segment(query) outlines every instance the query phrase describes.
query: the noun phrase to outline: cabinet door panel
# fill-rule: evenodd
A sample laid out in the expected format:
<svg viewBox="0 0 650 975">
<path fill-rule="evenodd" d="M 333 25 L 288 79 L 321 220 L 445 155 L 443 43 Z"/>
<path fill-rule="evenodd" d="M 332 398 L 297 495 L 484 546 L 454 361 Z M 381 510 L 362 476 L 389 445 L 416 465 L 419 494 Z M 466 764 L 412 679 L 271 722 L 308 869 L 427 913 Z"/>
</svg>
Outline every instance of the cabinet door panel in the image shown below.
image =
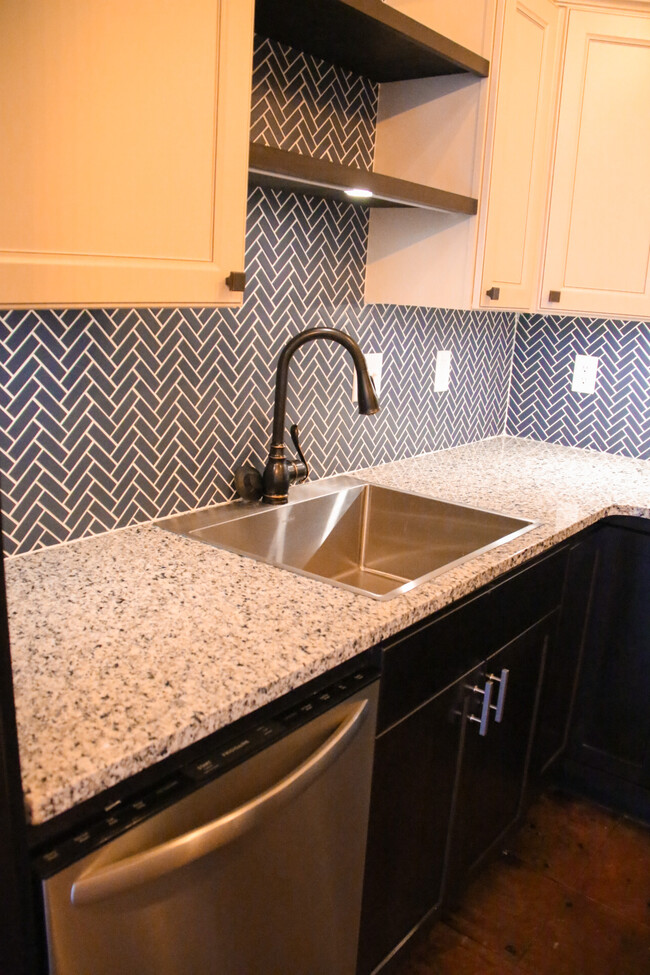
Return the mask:
<svg viewBox="0 0 650 975">
<path fill-rule="evenodd" d="M 547 654 L 532 763 L 532 775 L 539 775 L 555 760 L 565 747 L 575 690 L 576 681 L 584 645 L 588 609 L 592 598 L 592 588 L 594 575 L 598 562 L 598 545 L 599 533 L 597 531 L 570 546 L 560 617 L 557 633 L 551 635 Z"/>
<path fill-rule="evenodd" d="M 485 665 L 485 674 L 500 677 L 504 668 L 509 671 L 503 718 L 499 724 L 491 717 L 486 736 L 480 736 L 478 722 L 466 723 L 464 743 L 450 853 L 450 887 L 452 894 L 462 885 L 483 856 L 517 818 L 525 784 L 531 734 L 533 728 L 540 677 L 550 630 L 556 621 L 555 614 L 528 630 L 490 658 Z M 482 699 L 470 692 L 468 714 L 476 716 L 480 713 Z M 498 683 L 494 689 L 495 700 L 498 693 Z M 484 679 L 476 683 L 483 687 Z"/>
<path fill-rule="evenodd" d="M 227 3 L 222 0 L 198 0 L 190 5 L 160 4 L 153 0 L 65 0 L 8 0 L 0 5 L 0 34 L 4 41 L 0 65 L 0 172 L 0 303 L 11 306 L 52 304 L 93 305 L 240 302 L 241 296 L 228 291 L 225 280 L 230 270 L 242 270 L 254 2 Z"/>
<path fill-rule="evenodd" d="M 456 713 L 462 702 L 458 687 L 454 686 L 376 739 L 359 954 L 359 974 L 365 975 L 373 970 L 440 901 L 447 834 L 459 748 L 460 722 Z"/>
<path fill-rule="evenodd" d="M 608 314 L 645 316 L 650 310 L 650 172 L 647 161 L 650 156 L 650 113 L 647 106 L 650 87 L 650 18 L 579 11 L 570 11 L 546 252 L 542 307 L 554 310 L 572 310 Z M 549 302 L 549 291 L 560 291 L 559 302 Z"/>
<path fill-rule="evenodd" d="M 493 109 L 495 117 L 486 221 L 486 235 L 480 305 L 484 307 L 505 307 L 528 309 L 533 305 L 541 242 L 542 224 L 551 136 L 552 106 L 556 44 L 557 7 L 548 0 L 514 0 L 506 5 L 499 69 L 497 98 Z M 485 293 L 496 286 L 500 289 L 499 298 L 489 299 Z"/>
<path fill-rule="evenodd" d="M 636 783 L 650 785 L 650 614 L 649 605 L 650 583 L 650 533 L 605 526 L 600 533 L 600 555 L 586 640 L 584 669 L 576 719 L 573 754 L 576 760 Z"/>
</svg>

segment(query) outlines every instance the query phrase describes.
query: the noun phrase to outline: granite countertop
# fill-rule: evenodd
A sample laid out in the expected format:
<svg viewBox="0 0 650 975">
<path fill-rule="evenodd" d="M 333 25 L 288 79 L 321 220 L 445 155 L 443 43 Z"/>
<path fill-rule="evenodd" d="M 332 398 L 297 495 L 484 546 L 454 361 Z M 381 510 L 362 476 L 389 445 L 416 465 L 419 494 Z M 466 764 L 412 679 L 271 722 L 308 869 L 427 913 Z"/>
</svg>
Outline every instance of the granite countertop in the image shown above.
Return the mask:
<svg viewBox="0 0 650 975">
<path fill-rule="evenodd" d="M 441 575 L 404 596 L 380 602 L 183 538 L 151 525 L 130 528 L 5 561 L 20 754 L 26 807 L 32 824 L 41 823 L 207 735 L 474 590 L 608 514 L 627 514 L 650 517 L 650 462 L 503 437 L 397 462 L 359 473 L 363 479 L 542 522 L 538 527 Z"/>
</svg>

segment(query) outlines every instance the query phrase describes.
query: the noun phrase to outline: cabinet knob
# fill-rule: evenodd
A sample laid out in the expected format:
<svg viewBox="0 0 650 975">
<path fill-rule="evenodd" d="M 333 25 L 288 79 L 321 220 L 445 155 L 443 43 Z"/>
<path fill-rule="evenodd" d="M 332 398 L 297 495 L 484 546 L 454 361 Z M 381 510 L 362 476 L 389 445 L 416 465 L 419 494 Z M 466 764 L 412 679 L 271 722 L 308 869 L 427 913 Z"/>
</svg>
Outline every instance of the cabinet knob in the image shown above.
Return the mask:
<svg viewBox="0 0 650 975">
<path fill-rule="evenodd" d="M 225 282 L 231 291 L 240 292 L 244 292 L 246 281 L 246 276 L 245 272 L 235 272 L 231 271 L 229 275 L 225 280 Z"/>
<path fill-rule="evenodd" d="M 492 300 L 497 300 L 500 295 L 500 287 L 493 286 L 486 291 L 486 296 Z"/>
<path fill-rule="evenodd" d="M 548 300 L 550 302 L 559 302 L 561 299 L 561 291 L 551 290 L 549 291 Z"/>
</svg>

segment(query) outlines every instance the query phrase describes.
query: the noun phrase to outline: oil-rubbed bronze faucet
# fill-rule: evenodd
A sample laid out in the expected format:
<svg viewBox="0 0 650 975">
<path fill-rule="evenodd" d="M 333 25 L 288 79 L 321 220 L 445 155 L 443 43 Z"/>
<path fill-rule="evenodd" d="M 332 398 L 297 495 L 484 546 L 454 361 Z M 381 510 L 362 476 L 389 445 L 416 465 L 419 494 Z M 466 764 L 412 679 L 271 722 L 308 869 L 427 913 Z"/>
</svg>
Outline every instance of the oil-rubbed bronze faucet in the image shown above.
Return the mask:
<svg viewBox="0 0 650 975">
<path fill-rule="evenodd" d="M 290 485 L 308 479 L 309 469 L 300 446 L 298 426 L 294 424 L 290 432 L 300 460 L 287 460 L 285 456 L 284 434 L 289 363 L 296 350 L 305 343 L 319 339 L 324 339 L 336 342 L 348 350 L 352 356 L 357 377 L 359 414 L 370 415 L 379 412 L 379 405 L 363 354 L 357 343 L 347 334 L 337 329 L 325 327 L 318 327 L 302 331 L 287 342 L 278 359 L 271 447 L 263 476 L 250 463 L 235 470 L 235 485 L 237 493 L 246 500 L 257 500 L 261 497 L 266 504 L 287 504 Z"/>
</svg>

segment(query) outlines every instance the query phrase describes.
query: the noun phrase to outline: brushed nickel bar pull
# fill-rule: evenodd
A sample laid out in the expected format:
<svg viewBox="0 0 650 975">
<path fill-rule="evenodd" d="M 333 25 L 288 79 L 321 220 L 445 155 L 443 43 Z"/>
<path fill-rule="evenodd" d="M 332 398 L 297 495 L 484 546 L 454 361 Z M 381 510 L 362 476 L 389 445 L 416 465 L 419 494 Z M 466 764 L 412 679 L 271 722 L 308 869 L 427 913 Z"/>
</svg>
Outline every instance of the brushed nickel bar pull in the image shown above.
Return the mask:
<svg viewBox="0 0 650 975">
<path fill-rule="evenodd" d="M 491 709 L 495 711 L 495 722 L 499 724 L 502 720 L 506 697 L 509 674 L 509 670 L 505 668 L 501 670 L 501 676 L 497 677 L 492 674 L 488 675 L 489 679 L 499 684 L 499 691 L 496 705 L 491 705 Z"/>
<path fill-rule="evenodd" d="M 493 691 L 493 681 L 488 679 L 485 684 L 485 688 L 482 689 L 475 685 L 471 689 L 473 693 L 483 695 L 483 700 L 481 712 L 481 717 L 470 715 L 468 720 L 479 724 L 479 736 L 486 736 L 488 728 L 491 704 L 492 691 Z"/>
</svg>

